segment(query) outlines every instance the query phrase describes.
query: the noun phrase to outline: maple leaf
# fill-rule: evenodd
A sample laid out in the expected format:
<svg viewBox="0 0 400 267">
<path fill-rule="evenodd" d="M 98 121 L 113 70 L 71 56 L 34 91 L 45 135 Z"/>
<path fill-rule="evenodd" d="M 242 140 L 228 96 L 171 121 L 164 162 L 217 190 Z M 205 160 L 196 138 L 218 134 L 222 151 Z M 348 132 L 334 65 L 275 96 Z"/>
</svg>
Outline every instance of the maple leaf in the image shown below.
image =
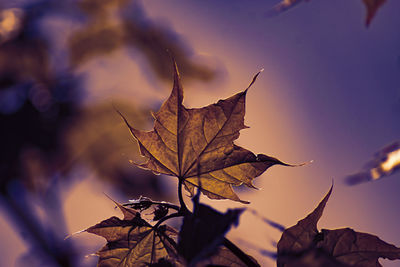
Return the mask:
<svg viewBox="0 0 400 267">
<path fill-rule="evenodd" d="M 327 194 L 314 211 L 310 213 L 307 217 L 299 221 L 296 225 L 289 228 L 284 231 L 280 240 L 277 245 L 278 251 L 277 265 L 280 267 L 299 266 L 317 267 L 318 266 L 345 266 L 374 267 L 381 266 L 378 261 L 379 258 L 387 258 L 391 260 L 400 259 L 400 249 L 393 245 L 386 243 L 374 235 L 366 233 L 357 232 L 349 228 L 330 230 L 322 229 L 320 233 L 317 228 L 317 224 L 322 215 L 323 211 L 332 191 L 332 186 Z"/>
<path fill-rule="evenodd" d="M 123 221 L 115 216 L 101 222 L 85 230 L 86 231 L 103 237 L 107 240 L 107 244 L 99 251 L 95 254 L 99 255 L 98 267 L 115 266 L 147 266 L 158 263 L 163 260 L 167 260 L 171 259 L 175 262 L 178 256 L 174 239 L 177 235 L 177 231 L 168 226 L 164 225 L 156 228 L 151 225 L 141 218 L 139 212 L 121 205 L 117 204 L 124 216 Z"/>
<path fill-rule="evenodd" d="M 278 159 L 261 154 L 256 155 L 245 149 L 234 144 L 233 141 L 238 138 L 240 129 L 248 128 L 244 125 L 245 105 L 245 99 L 248 88 L 253 84 L 259 74 L 258 72 L 247 89 L 215 104 L 200 108 L 189 109 L 183 106 L 183 89 L 180 82 L 180 77 L 175 61 L 174 63 L 174 83 L 171 95 L 162 105 L 159 111 L 153 115 L 155 119 L 154 130 L 147 132 L 138 130 L 132 127 L 121 113 L 120 114 L 128 126 L 132 134 L 138 142 L 142 156 L 147 157 L 147 161 L 139 166 L 154 172 L 175 176 L 183 183 L 193 197 L 195 188 L 201 183 L 201 192 L 213 199 L 229 199 L 249 203 L 241 200 L 233 191 L 232 186 L 239 186 L 243 184 L 254 189 L 252 182 L 254 178 L 260 175 L 269 167 L 276 164 L 291 166 L 282 162 Z"/>
<path fill-rule="evenodd" d="M 387 0 L 363 0 L 363 2 L 367 9 L 366 24 L 367 28 L 369 26 L 377 11 L 386 1 Z"/>
</svg>

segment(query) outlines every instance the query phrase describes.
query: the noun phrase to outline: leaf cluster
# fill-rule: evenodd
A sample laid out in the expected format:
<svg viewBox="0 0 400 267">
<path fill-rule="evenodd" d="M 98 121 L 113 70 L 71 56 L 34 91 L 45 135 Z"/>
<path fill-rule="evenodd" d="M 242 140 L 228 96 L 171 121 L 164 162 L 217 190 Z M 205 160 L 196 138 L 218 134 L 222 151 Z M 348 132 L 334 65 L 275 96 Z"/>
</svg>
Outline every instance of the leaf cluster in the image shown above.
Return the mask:
<svg viewBox="0 0 400 267">
<path fill-rule="evenodd" d="M 123 219 L 111 217 L 85 231 L 104 237 L 108 242 L 97 254 L 100 258 L 97 266 L 259 266 L 256 260 L 244 252 L 224 236 L 232 226 L 238 226 L 240 216 L 245 209 L 233 209 L 222 213 L 200 202 L 200 193 L 212 199 L 227 199 L 247 203 L 239 198 L 233 190 L 233 186 L 245 185 L 251 188 L 255 188 L 252 181 L 270 167 L 276 165 L 292 166 L 272 157 L 262 154 L 257 155 L 233 143 L 239 136 L 239 131 L 244 128 L 245 100 L 247 89 L 228 98 L 203 108 L 189 109 L 183 106 L 183 92 L 177 67 L 174 62 L 174 84 L 171 94 L 154 116 L 155 120 L 153 131 L 146 132 L 136 129 L 130 125 L 125 117 L 120 113 L 139 145 L 141 154 L 146 158 L 146 162 L 135 165 L 158 173 L 177 177 L 179 205 L 143 197 L 125 204 L 116 204 L 124 215 Z M 380 266 L 378 258 L 400 259 L 400 248 L 380 240 L 377 236 L 366 233 L 357 232 L 349 228 L 330 230 L 317 230 L 317 224 L 332 192 L 333 185 L 328 193 L 313 212 L 293 226 L 285 229 L 277 223 L 267 222 L 283 232 L 277 246 L 277 267 L 362 266 L 360 267 Z M 183 187 L 191 194 L 193 203 L 193 212 L 187 208 L 182 195 Z M 167 220 L 177 217 L 183 218 L 179 231 L 165 224 Z M 143 218 L 142 212 L 152 210 L 153 218 L 151 222 Z M 253 79 L 249 87 L 253 84 L 259 73 Z"/>
</svg>

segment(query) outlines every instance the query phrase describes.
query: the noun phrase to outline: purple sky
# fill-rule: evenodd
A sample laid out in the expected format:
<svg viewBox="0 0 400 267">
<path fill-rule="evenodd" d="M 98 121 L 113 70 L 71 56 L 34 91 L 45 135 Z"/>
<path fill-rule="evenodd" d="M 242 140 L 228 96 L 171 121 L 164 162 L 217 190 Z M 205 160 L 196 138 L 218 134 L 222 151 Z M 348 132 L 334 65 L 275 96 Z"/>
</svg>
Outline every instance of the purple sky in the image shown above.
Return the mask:
<svg viewBox="0 0 400 267">
<path fill-rule="evenodd" d="M 360 170 L 376 151 L 400 138 L 400 0 L 390 0 L 380 9 L 369 28 L 365 27 L 365 8 L 361 0 L 314 0 L 303 3 L 276 17 L 265 17 L 268 10 L 280 1 L 273 0 L 209 0 L 195 1 L 173 0 L 143 0 L 142 4 L 151 19 L 168 24 L 185 40 L 189 42 L 195 53 L 222 67 L 224 75 L 216 81 L 207 84 L 197 81 L 185 83 L 185 106 L 194 107 L 210 104 L 246 88 L 254 74 L 261 69 L 266 68 L 249 92 L 247 101 L 246 122 L 251 128 L 241 132 L 238 144 L 257 153 L 264 153 L 290 163 L 315 161 L 304 167 L 292 168 L 274 167 L 254 182 L 262 191 L 237 191 L 241 198 L 253 202 L 249 206 L 263 215 L 288 227 L 294 224 L 316 207 L 334 180 L 334 189 L 320 224 L 322 228 L 352 227 L 356 230 L 375 234 L 386 241 L 400 246 L 399 213 L 400 193 L 400 172 L 380 180 L 351 187 L 344 185 L 344 177 Z M 147 102 L 155 107 L 169 95 L 170 83 L 154 81 L 144 75 L 145 60 L 139 55 L 131 59 L 124 50 L 85 65 L 79 70 L 87 75 L 87 85 L 92 91 L 88 92 L 85 104 L 114 97 L 135 98 L 137 102 Z M 88 220 L 77 222 L 85 207 L 77 205 L 84 196 L 86 208 L 94 210 L 98 220 L 110 217 L 113 210 L 112 203 L 102 195 L 102 189 L 84 182 L 68 196 L 64 207 L 71 233 L 82 229 L 92 224 Z M 237 243 L 246 236 L 245 240 L 265 249 L 273 249 L 271 241 L 277 242 L 280 234 L 246 213 L 241 219 L 240 227 L 229 235 Z M 241 205 L 228 201 L 210 201 L 201 199 L 221 209 Z M 58 29 L 65 27 L 65 22 L 55 20 L 48 24 L 48 30 L 64 34 Z M 265 266 L 275 266 L 272 260 L 262 257 L 253 250 L 248 250 Z M 385 266 L 397 266 L 398 262 L 389 263 L 385 261 Z M 5 247 L 3 256 L 13 249 Z"/>
<path fill-rule="evenodd" d="M 243 80 L 233 88 L 226 86 L 232 92 L 243 87 L 253 74 L 262 66 L 266 69 L 249 95 L 249 103 L 246 117 L 252 129 L 243 131 L 239 142 L 259 149 L 265 145 L 254 145 L 248 136 L 261 137 L 260 131 L 277 132 L 265 141 L 267 149 L 260 151 L 290 162 L 316 160 L 309 166 L 295 170 L 279 169 L 265 175 L 266 179 L 282 179 L 274 182 L 263 180 L 257 184 L 263 188 L 263 194 L 275 196 L 264 200 L 273 200 L 279 203 L 280 210 L 265 209 L 264 215 L 288 226 L 294 224 L 312 210 L 327 191 L 333 178 L 335 182 L 335 190 L 319 226 L 327 228 L 353 227 L 358 230 L 377 234 L 384 240 L 400 246 L 399 215 L 398 211 L 400 180 L 399 173 L 375 182 L 349 187 L 343 184 L 344 177 L 361 169 L 364 164 L 371 159 L 374 153 L 392 142 L 400 139 L 400 25 L 400 2 L 389 0 L 379 11 L 369 28 L 365 27 L 365 8 L 362 1 L 340 0 L 336 1 L 316 0 L 306 2 L 276 17 L 268 18 L 264 15 L 277 1 L 148 1 L 145 5 L 152 17 L 168 21 L 201 52 L 217 57 L 227 66 L 228 74 L 227 83 L 237 78 L 237 73 L 242 74 Z M 267 119 L 279 116 L 278 124 Z M 275 105 L 275 109 L 267 108 L 269 103 Z M 396 266 L 396 262 L 390 264 L 385 262 L 385 266 Z M 263 122 L 263 115 L 267 126 L 260 126 Z M 286 126 L 292 133 L 284 132 Z M 234 75 L 231 69 L 239 69 Z M 256 113 L 261 118 L 253 119 Z"/>
</svg>

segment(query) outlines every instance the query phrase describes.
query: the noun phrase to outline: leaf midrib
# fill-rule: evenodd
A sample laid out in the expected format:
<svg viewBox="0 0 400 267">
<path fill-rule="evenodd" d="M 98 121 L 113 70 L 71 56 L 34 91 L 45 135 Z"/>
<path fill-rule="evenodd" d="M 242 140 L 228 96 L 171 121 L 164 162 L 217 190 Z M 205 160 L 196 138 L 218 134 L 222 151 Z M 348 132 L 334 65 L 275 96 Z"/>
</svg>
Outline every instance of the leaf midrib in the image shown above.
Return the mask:
<svg viewBox="0 0 400 267">
<path fill-rule="evenodd" d="M 247 93 L 247 89 L 244 91 L 240 92 L 241 96 L 237 98 L 236 103 L 235 101 L 234 105 L 229 114 L 229 116 L 226 120 L 223 125 L 214 136 L 207 144 L 203 149 L 198 155 L 196 159 L 191 163 L 185 172 L 182 176 L 182 178 L 189 178 L 184 176 L 186 176 L 186 175 L 191 169 L 198 160 L 204 153 L 212 142 L 213 142 L 222 130 L 230 120 L 232 116 L 233 111 L 237 105 L 237 102 L 238 104 L 240 98 Z M 180 142 L 179 142 L 180 140 L 178 138 L 178 146 Z M 191 177 L 193 177 L 192 175 Z M 180 165 L 180 162 L 179 163 Z"/>
</svg>

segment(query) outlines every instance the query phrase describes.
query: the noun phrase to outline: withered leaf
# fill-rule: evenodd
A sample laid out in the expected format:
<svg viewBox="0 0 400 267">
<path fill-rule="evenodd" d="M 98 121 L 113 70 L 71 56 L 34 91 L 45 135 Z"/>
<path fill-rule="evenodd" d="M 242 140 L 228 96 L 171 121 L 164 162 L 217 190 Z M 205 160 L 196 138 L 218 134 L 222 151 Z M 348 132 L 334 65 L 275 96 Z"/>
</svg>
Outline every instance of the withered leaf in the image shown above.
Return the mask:
<svg viewBox="0 0 400 267">
<path fill-rule="evenodd" d="M 289 228 L 284 231 L 278 245 L 278 255 L 277 264 L 279 267 L 298 266 L 307 266 L 311 267 L 322 266 L 348 266 L 371 267 L 381 266 L 378 260 L 380 258 L 387 258 L 391 260 L 400 259 L 400 249 L 393 245 L 386 243 L 374 235 L 366 233 L 357 232 L 349 228 L 330 230 L 322 229 L 320 233 L 317 228 L 317 223 L 321 217 L 326 204 L 332 191 L 332 187 L 327 194 L 314 211 L 305 218 L 299 221 L 296 225 Z"/>
<path fill-rule="evenodd" d="M 117 204 L 124 215 L 123 221 L 117 217 L 112 217 L 99 223 L 87 229 L 86 231 L 103 237 L 107 240 L 107 244 L 96 254 L 99 256 L 98 267 L 122 266 L 126 267 L 135 266 L 148 266 L 154 263 L 158 263 L 162 259 L 176 261 L 177 257 L 176 244 L 174 240 L 177 234 L 176 230 L 168 226 L 163 225 L 155 229 L 151 225 L 141 218 L 139 213 L 132 209 Z"/>
<path fill-rule="evenodd" d="M 162 105 L 159 111 L 154 114 L 155 122 L 153 131 L 147 132 L 138 130 L 129 125 L 126 119 L 121 115 L 127 124 L 133 136 L 137 139 L 142 155 L 147 158 L 147 162 L 138 165 L 154 172 L 175 176 L 182 180 L 187 190 L 193 195 L 195 189 L 201 182 L 201 192 L 213 199 L 229 199 L 237 201 L 241 201 L 231 187 L 244 184 L 249 187 L 255 188 L 252 182 L 254 178 L 260 175 L 269 167 L 276 164 L 287 165 L 275 158 L 261 154 L 257 155 L 233 143 L 238 138 L 240 129 L 248 128 L 244 125 L 245 105 L 245 99 L 248 88 L 240 93 L 214 104 L 201 108 L 189 109 L 183 106 L 183 90 L 176 64 L 174 64 L 174 83 L 171 95 Z M 256 80 L 257 74 L 250 85 Z"/>
<path fill-rule="evenodd" d="M 363 2 L 367 9 L 366 24 L 367 28 L 369 26 L 377 11 L 386 1 L 387 0 L 363 0 Z"/>
</svg>

